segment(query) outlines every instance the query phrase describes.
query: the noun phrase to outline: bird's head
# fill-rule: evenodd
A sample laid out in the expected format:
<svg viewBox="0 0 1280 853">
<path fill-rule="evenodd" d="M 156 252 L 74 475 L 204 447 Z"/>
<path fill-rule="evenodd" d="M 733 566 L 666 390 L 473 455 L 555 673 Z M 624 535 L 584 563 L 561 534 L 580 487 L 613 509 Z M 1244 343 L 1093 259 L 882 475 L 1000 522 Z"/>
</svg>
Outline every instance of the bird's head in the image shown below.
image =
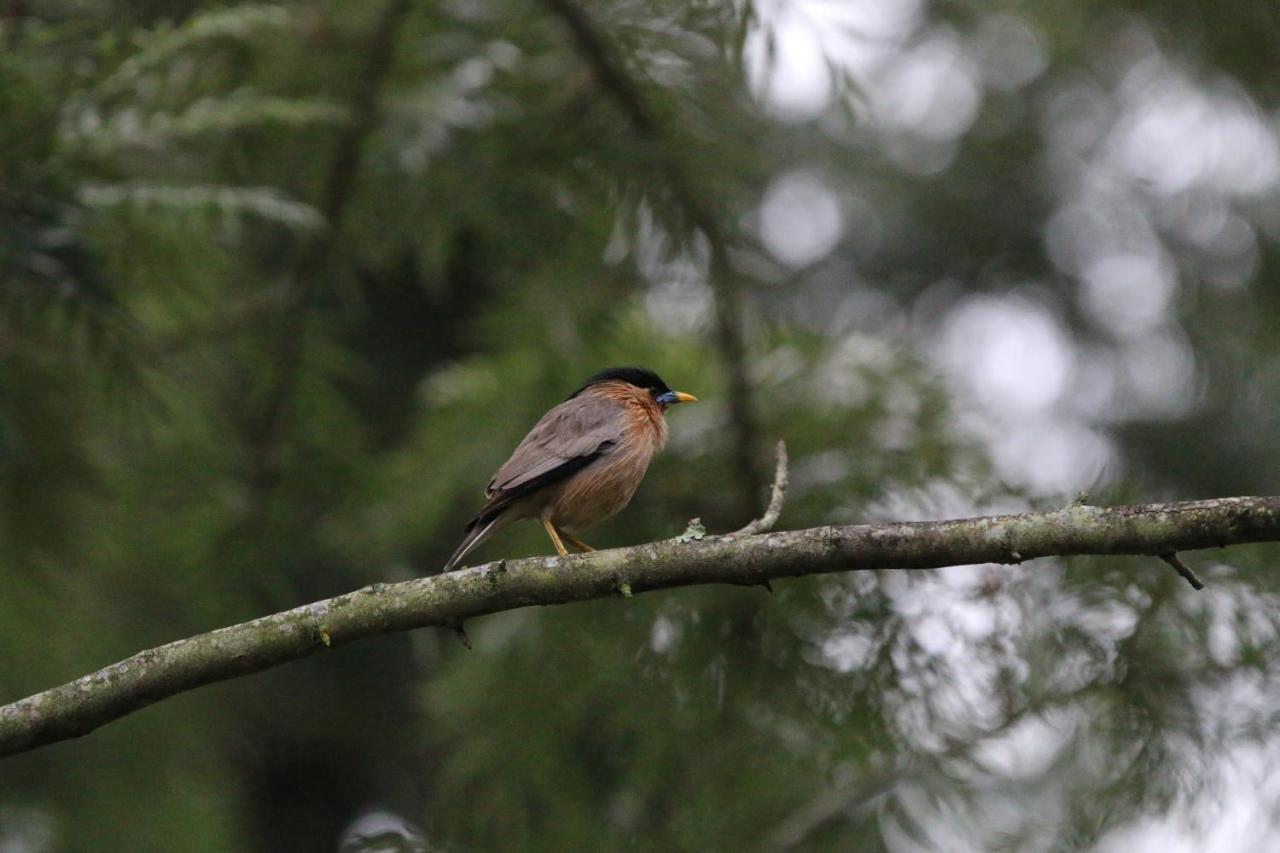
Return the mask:
<svg viewBox="0 0 1280 853">
<path fill-rule="evenodd" d="M 608 382 L 621 382 L 646 392 L 664 410 L 675 403 L 692 402 L 697 400 L 696 396 L 683 392 L 671 390 L 657 374 L 650 370 L 638 367 L 619 367 L 605 370 L 593 376 L 570 396 L 570 400 L 596 385 Z"/>
</svg>

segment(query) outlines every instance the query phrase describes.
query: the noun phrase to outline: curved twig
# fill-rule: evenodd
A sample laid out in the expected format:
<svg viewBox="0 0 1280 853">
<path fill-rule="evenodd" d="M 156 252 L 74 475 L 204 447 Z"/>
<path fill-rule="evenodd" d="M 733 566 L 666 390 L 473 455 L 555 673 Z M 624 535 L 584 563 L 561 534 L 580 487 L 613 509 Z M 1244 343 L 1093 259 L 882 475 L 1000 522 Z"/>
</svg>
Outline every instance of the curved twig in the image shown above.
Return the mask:
<svg viewBox="0 0 1280 853">
<path fill-rule="evenodd" d="M 789 482 L 789 461 L 785 441 L 780 439 L 775 446 L 776 461 L 775 474 L 769 503 L 764 514 L 731 535 L 735 537 L 756 535 L 771 530 L 777 522 L 783 507 Z"/>
</svg>

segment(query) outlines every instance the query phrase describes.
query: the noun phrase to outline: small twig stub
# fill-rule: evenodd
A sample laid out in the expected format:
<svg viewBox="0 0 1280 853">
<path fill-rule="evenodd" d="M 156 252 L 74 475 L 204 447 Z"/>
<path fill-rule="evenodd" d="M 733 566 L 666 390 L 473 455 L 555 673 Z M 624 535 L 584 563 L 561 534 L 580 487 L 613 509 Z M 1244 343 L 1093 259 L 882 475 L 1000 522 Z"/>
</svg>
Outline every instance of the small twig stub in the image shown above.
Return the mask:
<svg viewBox="0 0 1280 853">
<path fill-rule="evenodd" d="M 1204 589 L 1205 585 L 1195 572 L 1180 559 L 1176 552 L 1163 553 L 1158 556 L 1167 563 L 1197 591 Z"/>
</svg>

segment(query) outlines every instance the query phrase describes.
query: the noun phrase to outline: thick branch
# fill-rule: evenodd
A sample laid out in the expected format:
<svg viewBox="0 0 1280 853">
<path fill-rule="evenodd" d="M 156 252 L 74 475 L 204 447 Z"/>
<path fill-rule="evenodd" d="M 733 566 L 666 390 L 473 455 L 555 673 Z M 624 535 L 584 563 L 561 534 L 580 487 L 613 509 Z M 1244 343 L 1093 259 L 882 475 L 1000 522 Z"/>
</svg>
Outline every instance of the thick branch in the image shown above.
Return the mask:
<svg viewBox="0 0 1280 853">
<path fill-rule="evenodd" d="M 348 594 L 151 649 L 69 683 L 0 708 L 0 756 L 79 736 L 164 698 L 206 684 L 262 670 L 361 638 L 428 626 L 454 627 L 481 615 L 535 605 L 550 605 L 616 596 L 623 587 L 632 593 L 705 583 L 761 583 L 773 579 L 851 570 L 924 569 L 963 564 L 1019 562 L 1039 557 L 1078 555 L 1156 555 L 1242 543 L 1280 540 L 1280 497 L 1238 497 L 1203 501 L 1104 508 L 1076 505 L 1056 511 L 944 521 L 828 527 L 744 537 L 710 537 L 697 541 L 668 541 L 580 555 L 505 561 L 391 585 L 377 584 Z"/>
</svg>

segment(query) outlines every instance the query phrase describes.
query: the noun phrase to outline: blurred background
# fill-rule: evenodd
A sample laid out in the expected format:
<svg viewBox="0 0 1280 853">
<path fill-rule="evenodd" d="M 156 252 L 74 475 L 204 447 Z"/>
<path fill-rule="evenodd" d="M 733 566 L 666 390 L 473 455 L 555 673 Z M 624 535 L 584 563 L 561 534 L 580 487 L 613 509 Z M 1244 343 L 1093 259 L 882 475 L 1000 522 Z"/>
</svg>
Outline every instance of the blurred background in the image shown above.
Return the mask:
<svg viewBox="0 0 1280 853">
<path fill-rule="evenodd" d="M 997 2 L 898 0 L 335 1 L 271 5 L 99 0 L 6 0 L 0 9 L 0 693 L 8 702 L 157 644 L 348 590 L 438 571 L 497 465 L 543 411 L 605 365 L 643 363 L 704 402 L 671 412 L 672 440 L 627 512 L 587 538 L 610 547 L 676 535 L 696 515 L 714 532 L 739 527 L 762 507 L 773 439 L 788 440 L 794 468 L 781 528 L 1059 507 L 1085 491 L 1097 503 L 1276 493 L 1280 459 L 1280 10 L 1270 0 Z M 441 630 L 385 637 L 168 700 L 87 737 L 0 762 L 0 851 L 550 850 L 1265 851 L 1279 846 L 1280 548 L 1255 546 L 1191 555 L 1210 587 L 1197 594 L 1157 559 L 1079 559 L 788 580 L 775 589 L 700 588 L 489 617 L 470 625 L 472 652 Z M 543 533 L 533 524 L 501 534 L 476 559 L 546 553 Z"/>
</svg>

